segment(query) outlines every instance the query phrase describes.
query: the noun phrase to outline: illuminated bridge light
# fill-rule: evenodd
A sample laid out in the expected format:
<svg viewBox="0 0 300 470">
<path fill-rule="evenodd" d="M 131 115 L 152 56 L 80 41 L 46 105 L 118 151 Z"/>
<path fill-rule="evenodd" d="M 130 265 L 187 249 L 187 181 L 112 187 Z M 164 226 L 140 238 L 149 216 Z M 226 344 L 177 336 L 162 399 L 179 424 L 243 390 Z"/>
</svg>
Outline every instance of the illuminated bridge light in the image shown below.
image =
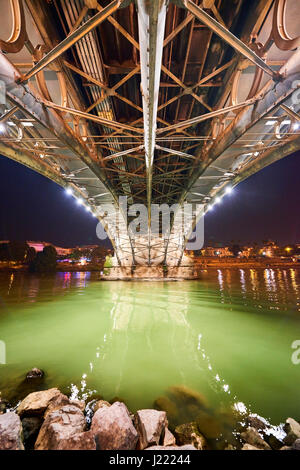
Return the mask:
<svg viewBox="0 0 300 470">
<path fill-rule="evenodd" d="M 83 205 L 83 199 L 81 198 L 77 198 L 76 200 L 78 205 Z"/>
<path fill-rule="evenodd" d="M 226 194 L 231 194 L 233 192 L 233 188 L 229 186 L 228 186 L 225 191 Z"/>
<path fill-rule="evenodd" d="M 73 195 L 73 192 L 71 188 L 67 188 L 65 191 L 67 195 Z"/>
<path fill-rule="evenodd" d="M 4 133 L 5 131 L 5 125 L 0 123 L 0 133 Z"/>
</svg>

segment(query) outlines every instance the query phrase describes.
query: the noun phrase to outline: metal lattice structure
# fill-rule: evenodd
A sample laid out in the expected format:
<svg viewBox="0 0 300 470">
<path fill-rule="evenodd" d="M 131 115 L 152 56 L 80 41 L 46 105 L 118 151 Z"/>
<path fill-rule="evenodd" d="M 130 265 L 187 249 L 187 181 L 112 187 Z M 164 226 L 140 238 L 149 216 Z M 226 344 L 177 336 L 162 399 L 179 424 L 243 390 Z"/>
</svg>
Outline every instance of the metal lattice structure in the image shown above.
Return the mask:
<svg viewBox="0 0 300 470">
<path fill-rule="evenodd" d="M 2 132 L 0 138 L 0 154 L 24 164 L 72 191 L 102 222 L 115 248 L 119 265 L 154 264 L 180 265 L 191 227 L 173 227 L 167 238 L 150 232 L 137 240 L 132 238 L 123 219 L 115 226 L 105 212 L 105 205 L 111 204 L 118 210 L 119 196 L 127 196 L 129 203 L 147 204 L 150 228 L 152 204 L 181 204 L 188 202 L 201 205 L 206 212 L 226 191 L 260 169 L 300 148 L 300 51 L 299 0 L 135 0 L 98 1 L 94 0 L 0 0 L 2 9 L 0 51 L 0 79 L 6 90 L 6 100 L 0 105 Z"/>
</svg>

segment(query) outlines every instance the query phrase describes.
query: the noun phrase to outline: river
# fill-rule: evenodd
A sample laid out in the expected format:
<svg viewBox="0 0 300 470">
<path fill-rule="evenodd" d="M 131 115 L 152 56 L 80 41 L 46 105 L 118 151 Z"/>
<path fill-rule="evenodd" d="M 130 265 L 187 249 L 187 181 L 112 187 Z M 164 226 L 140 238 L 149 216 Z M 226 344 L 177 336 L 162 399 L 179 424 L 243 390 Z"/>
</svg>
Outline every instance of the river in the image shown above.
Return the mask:
<svg viewBox="0 0 300 470">
<path fill-rule="evenodd" d="M 199 281 L 167 282 L 126 282 L 100 281 L 98 273 L 60 273 L 40 277 L 24 273 L 0 273 L 0 338 L 2 349 L 6 348 L 6 364 L 0 365 L 0 389 L 2 397 L 16 402 L 22 395 L 20 385 L 27 371 L 34 367 L 42 368 L 46 374 L 42 388 L 58 387 L 74 397 L 87 399 L 96 395 L 110 401 L 116 397 L 124 400 L 131 411 L 141 408 L 152 407 L 155 400 L 166 395 L 168 388 L 183 385 L 203 395 L 211 409 L 218 410 L 233 407 L 257 413 L 276 424 L 290 416 L 299 417 L 300 366 L 292 362 L 292 343 L 300 338 L 300 269 L 222 269 L 203 270 Z"/>
</svg>

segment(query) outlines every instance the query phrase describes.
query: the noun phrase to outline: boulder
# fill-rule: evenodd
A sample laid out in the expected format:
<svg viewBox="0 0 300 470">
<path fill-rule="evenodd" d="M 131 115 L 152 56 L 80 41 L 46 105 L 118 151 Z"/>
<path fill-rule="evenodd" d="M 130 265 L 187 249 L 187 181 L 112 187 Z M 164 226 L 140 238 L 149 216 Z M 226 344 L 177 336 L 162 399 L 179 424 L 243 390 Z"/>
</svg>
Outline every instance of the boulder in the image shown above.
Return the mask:
<svg viewBox="0 0 300 470">
<path fill-rule="evenodd" d="M 252 451 L 252 450 L 256 451 L 260 451 L 264 449 L 260 448 L 254 446 L 250 444 L 246 444 L 248 443 L 244 444 L 241 450 Z"/>
<path fill-rule="evenodd" d="M 285 444 L 273 434 L 265 434 L 264 432 L 264 439 L 270 446 L 273 450 L 278 450 Z"/>
<path fill-rule="evenodd" d="M 194 446 L 197 450 L 203 450 L 208 448 L 207 442 L 204 436 L 200 432 L 198 426 L 196 422 L 189 423 L 180 425 L 175 428 L 175 432 L 176 442 L 181 445 L 190 444 Z"/>
<path fill-rule="evenodd" d="M 86 431 L 88 432 L 84 432 L 77 434 L 73 435 L 68 438 L 64 439 L 59 442 L 58 443 L 56 450 L 96 450 L 96 445 L 93 433 L 90 431 Z"/>
<path fill-rule="evenodd" d="M 95 437 L 97 449 L 106 450 L 134 450 L 138 440 L 138 433 L 134 427 L 126 406 L 120 402 L 115 402 L 112 406 L 100 408 L 94 415 L 92 421 L 91 430 Z"/>
<path fill-rule="evenodd" d="M 300 439 L 298 439 L 293 443 L 292 448 L 292 450 L 298 450 L 299 452 L 300 448 Z"/>
<path fill-rule="evenodd" d="M 192 445 L 174 446 L 163 446 L 157 445 L 159 446 L 152 446 L 145 449 L 146 451 L 149 450 L 153 450 L 157 451 L 166 450 L 168 451 L 173 450 L 179 451 L 186 450 L 198 450 Z"/>
<path fill-rule="evenodd" d="M 204 435 L 206 439 L 215 439 L 219 438 L 222 433 L 223 435 L 223 428 L 220 422 L 217 417 L 208 412 L 203 410 L 199 410 L 196 416 L 197 425 L 200 433 Z"/>
<path fill-rule="evenodd" d="M 100 409 L 104 407 L 110 407 L 111 405 L 110 403 L 104 400 L 99 400 L 94 404 L 93 409 L 94 413 Z"/>
<path fill-rule="evenodd" d="M 61 393 L 60 393 L 51 398 L 44 413 L 44 418 L 46 418 L 48 414 L 49 414 L 63 407 L 71 404 L 69 398 L 65 395 Z M 76 406 L 75 403 L 74 406 Z"/>
<path fill-rule="evenodd" d="M 250 445 L 262 450 L 271 450 L 271 448 L 264 440 L 256 429 L 251 427 L 248 427 L 245 431 L 241 433 L 241 437 L 245 442 L 246 444 L 250 444 Z"/>
<path fill-rule="evenodd" d="M 175 437 L 170 430 L 166 426 L 164 433 L 163 442 L 163 446 L 174 446 L 176 444 L 176 440 Z"/>
<path fill-rule="evenodd" d="M 41 370 L 37 368 L 33 368 L 33 369 L 29 371 L 26 375 L 26 379 L 29 380 L 40 379 L 44 377 L 44 372 Z"/>
<path fill-rule="evenodd" d="M 21 421 L 18 415 L 12 412 L 9 412 L 4 414 L 0 415 L 0 450 L 24 450 L 23 440 L 22 425 Z"/>
<path fill-rule="evenodd" d="M 85 419 L 81 410 L 77 407 L 73 405 L 66 405 L 48 414 L 42 426 L 35 444 L 35 450 L 58 450 L 63 448 L 67 448 L 70 438 L 83 432 L 85 427 Z"/>
<path fill-rule="evenodd" d="M 22 419 L 23 435 L 26 450 L 35 448 L 34 447 L 34 445 L 40 429 L 42 425 L 43 421 L 43 417 L 33 416 L 31 417 L 25 417 Z"/>
<path fill-rule="evenodd" d="M 141 450 L 152 445 L 158 445 L 163 431 L 167 425 L 166 412 L 149 409 L 146 409 L 137 411 L 134 417 L 135 428 L 138 432 L 139 437 L 138 442 L 138 449 Z"/>
<path fill-rule="evenodd" d="M 291 418 L 287 418 L 284 428 L 284 429 L 287 434 L 287 435 L 284 440 L 284 443 L 288 446 L 292 445 L 296 440 L 300 438 L 300 424 L 295 420 Z"/>
<path fill-rule="evenodd" d="M 20 404 L 17 409 L 17 413 L 21 416 L 39 415 L 43 415 L 49 404 L 52 399 L 57 396 L 61 395 L 61 392 L 57 388 L 53 388 L 45 391 L 34 392 L 28 395 Z"/>
<path fill-rule="evenodd" d="M 83 400 L 70 400 L 70 404 L 76 406 L 83 412 L 85 411 L 86 404 L 85 403 Z"/>
<path fill-rule="evenodd" d="M 258 416 L 253 415 L 249 415 L 246 420 L 247 422 L 247 427 L 251 427 L 259 431 L 263 430 L 267 427 L 266 426 L 265 422 L 261 420 Z"/>
</svg>

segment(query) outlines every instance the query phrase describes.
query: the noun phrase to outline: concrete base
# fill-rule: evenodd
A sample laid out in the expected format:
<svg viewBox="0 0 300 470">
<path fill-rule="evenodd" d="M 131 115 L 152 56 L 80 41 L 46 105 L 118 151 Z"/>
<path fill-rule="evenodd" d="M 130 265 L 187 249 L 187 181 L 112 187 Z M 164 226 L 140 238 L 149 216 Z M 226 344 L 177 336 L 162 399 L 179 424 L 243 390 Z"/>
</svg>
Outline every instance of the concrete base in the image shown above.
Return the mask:
<svg viewBox="0 0 300 470">
<path fill-rule="evenodd" d="M 105 268 L 104 272 L 103 279 L 108 280 L 121 280 L 140 281 L 146 280 L 159 281 L 182 280 L 197 279 L 197 270 L 192 266 L 170 267 L 166 270 L 161 266 L 136 266 L 135 268 L 127 267 L 117 267 Z"/>
</svg>

